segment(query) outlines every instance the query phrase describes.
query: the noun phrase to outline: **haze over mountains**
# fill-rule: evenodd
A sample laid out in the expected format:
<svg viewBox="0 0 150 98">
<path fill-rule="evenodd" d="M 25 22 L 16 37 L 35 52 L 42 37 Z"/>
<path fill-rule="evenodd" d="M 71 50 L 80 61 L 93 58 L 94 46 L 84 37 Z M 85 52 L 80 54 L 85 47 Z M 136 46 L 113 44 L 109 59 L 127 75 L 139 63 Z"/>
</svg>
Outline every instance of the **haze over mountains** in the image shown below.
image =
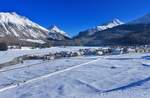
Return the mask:
<svg viewBox="0 0 150 98">
<path fill-rule="evenodd" d="M 119 20 L 120 19 L 115 19 L 106 23 L 96 26 L 92 28 L 85 28 L 85 31 L 81 31 L 76 37 L 72 38 L 64 31 L 60 29 L 55 25 L 49 26 L 51 27 L 47 29 L 33 22 L 27 18 L 19 15 L 15 13 L 2 13 L 4 12 L 0 13 L 0 41 L 2 42 L 6 42 L 10 44 L 30 43 L 39 43 L 39 44 L 55 42 L 53 43 L 59 43 L 59 45 L 64 45 L 64 42 L 65 43 L 70 43 L 65 45 L 74 45 L 77 40 L 78 42 L 79 43 L 75 45 L 85 45 L 95 46 L 112 45 L 136 45 L 149 44 L 150 42 L 150 14 L 148 14 L 144 16 L 134 20 L 128 23 L 125 23 Z"/>
</svg>

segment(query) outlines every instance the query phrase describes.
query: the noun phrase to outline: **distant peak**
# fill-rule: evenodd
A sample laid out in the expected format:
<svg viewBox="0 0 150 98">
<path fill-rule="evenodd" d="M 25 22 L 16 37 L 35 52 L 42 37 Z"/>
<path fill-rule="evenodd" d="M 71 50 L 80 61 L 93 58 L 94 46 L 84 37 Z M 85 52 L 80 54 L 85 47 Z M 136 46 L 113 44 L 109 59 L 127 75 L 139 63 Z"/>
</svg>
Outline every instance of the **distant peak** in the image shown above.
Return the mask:
<svg viewBox="0 0 150 98">
<path fill-rule="evenodd" d="M 116 18 L 114 18 L 114 19 L 103 24 L 101 25 L 108 25 L 110 24 L 121 25 L 125 23 Z"/>
<path fill-rule="evenodd" d="M 10 14 L 15 15 L 19 15 L 15 12 L 11 12 Z"/>
<path fill-rule="evenodd" d="M 33 22 L 29 19 L 16 13 L 17 12 L 0 12 L 0 22 L 3 23 L 7 24 L 8 23 L 12 23 L 18 25 L 26 26 L 26 25 L 39 28 L 43 30 L 48 31 L 48 30 L 41 26 Z"/>
<path fill-rule="evenodd" d="M 149 13 L 144 16 L 149 17 L 150 17 L 150 13 Z"/>
<path fill-rule="evenodd" d="M 95 27 L 99 30 L 104 30 L 110 28 L 114 28 L 112 27 L 118 26 L 124 24 L 123 22 L 116 18 L 114 19 L 113 20 L 101 25 Z"/>
<path fill-rule="evenodd" d="M 103 24 L 97 26 L 93 28 L 88 29 L 87 32 L 88 30 L 88 35 L 92 35 L 96 33 L 95 32 L 101 31 L 111 28 L 124 24 L 123 22 L 116 18 L 112 20 Z"/>
<path fill-rule="evenodd" d="M 58 27 L 55 25 L 51 25 L 49 29 L 50 30 L 60 31 L 59 27 Z"/>
<path fill-rule="evenodd" d="M 19 16 L 20 18 L 20 15 L 15 12 L 0 12 L 0 15 L 7 16 Z"/>
<path fill-rule="evenodd" d="M 146 14 L 145 15 L 134 20 L 128 23 L 131 24 L 150 24 L 150 13 Z"/>
<path fill-rule="evenodd" d="M 120 24 L 124 24 L 124 22 L 120 21 L 120 20 L 116 18 L 111 21 L 115 23 L 122 25 Z"/>
<path fill-rule="evenodd" d="M 53 33 L 58 33 L 70 38 L 70 37 L 67 33 L 62 30 L 57 26 L 55 25 L 51 25 L 49 29 L 50 32 Z"/>
</svg>

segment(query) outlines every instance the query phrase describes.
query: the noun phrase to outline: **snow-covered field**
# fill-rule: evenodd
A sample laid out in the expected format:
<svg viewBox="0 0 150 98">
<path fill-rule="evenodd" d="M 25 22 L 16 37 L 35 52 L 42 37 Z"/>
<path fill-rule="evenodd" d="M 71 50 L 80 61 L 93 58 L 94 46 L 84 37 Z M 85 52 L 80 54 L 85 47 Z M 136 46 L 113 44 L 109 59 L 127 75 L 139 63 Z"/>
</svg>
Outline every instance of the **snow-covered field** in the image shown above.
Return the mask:
<svg viewBox="0 0 150 98">
<path fill-rule="evenodd" d="M 60 59 L 47 61 L 37 60 L 33 60 L 25 61 L 24 64 L 19 64 L 0 69 L 0 98 L 150 98 L 150 54 L 149 53 L 145 54 L 124 54 L 120 55 L 100 56 L 77 57 Z M 81 48 L 86 48 L 84 47 L 69 47 L 65 48 L 61 47 L 55 47 L 48 49 L 26 50 L 10 50 L 6 52 L 0 52 L 0 62 L 12 59 L 15 57 L 26 54 L 45 54 L 49 52 L 58 52 L 62 50 L 75 51 Z"/>
<path fill-rule="evenodd" d="M 50 53 L 54 53 L 62 51 L 78 51 L 79 49 L 94 48 L 99 48 L 97 47 L 54 47 L 42 49 L 32 49 L 25 47 L 20 50 L 21 49 L 11 49 L 7 51 L 0 51 L 0 64 L 6 62 L 10 61 L 16 57 L 17 57 L 29 54 L 29 55 L 33 55 L 31 54 L 36 55 L 42 55 Z"/>
</svg>

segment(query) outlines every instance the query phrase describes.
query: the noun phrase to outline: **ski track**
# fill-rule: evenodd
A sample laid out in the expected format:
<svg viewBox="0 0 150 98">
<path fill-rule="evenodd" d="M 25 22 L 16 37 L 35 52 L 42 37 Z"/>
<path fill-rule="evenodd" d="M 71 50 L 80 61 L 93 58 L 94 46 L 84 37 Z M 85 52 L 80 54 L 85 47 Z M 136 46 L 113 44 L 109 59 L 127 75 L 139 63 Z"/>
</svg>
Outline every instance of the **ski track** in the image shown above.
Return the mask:
<svg viewBox="0 0 150 98">
<path fill-rule="evenodd" d="M 135 87 L 140 86 L 146 82 L 150 81 L 150 77 L 147 77 L 147 78 L 134 82 L 127 84 L 127 85 L 116 88 L 104 91 L 102 92 L 105 93 L 112 92 L 113 91 L 124 90 Z"/>
<path fill-rule="evenodd" d="M 19 67 L 9 68 L 4 70 L 0 70 L 0 73 L 9 71 L 17 69 L 20 69 L 28 67 L 35 66 L 40 64 L 44 64 L 49 62 L 51 61 L 43 61 L 38 63 L 27 65 L 26 65 Z"/>
<path fill-rule="evenodd" d="M 89 64 L 93 63 L 100 60 L 101 58 L 102 57 L 98 58 L 95 60 L 94 60 L 84 63 L 77 65 L 73 65 L 75 66 L 71 67 L 58 71 L 44 75 L 36 78 L 30 79 L 26 81 L 21 81 L 15 84 L 13 84 L 11 85 L 0 89 L 0 92 L 4 92 L 4 91 L 12 89 L 18 87 L 19 85 L 23 85 L 34 82 L 40 80 L 53 76 L 66 72 L 79 67 Z"/>
</svg>

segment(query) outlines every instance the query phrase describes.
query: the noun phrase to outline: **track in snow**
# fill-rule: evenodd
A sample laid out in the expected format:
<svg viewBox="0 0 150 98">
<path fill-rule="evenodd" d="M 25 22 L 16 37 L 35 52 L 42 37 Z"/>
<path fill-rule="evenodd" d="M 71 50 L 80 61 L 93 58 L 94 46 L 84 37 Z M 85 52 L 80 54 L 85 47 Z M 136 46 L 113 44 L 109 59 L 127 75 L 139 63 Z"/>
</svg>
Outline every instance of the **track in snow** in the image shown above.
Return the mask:
<svg viewBox="0 0 150 98">
<path fill-rule="evenodd" d="M 19 67 L 9 68 L 4 70 L 0 70 L 0 73 L 9 71 L 17 69 L 20 69 L 33 66 L 41 64 L 44 64 L 49 62 L 51 61 L 43 61 L 38 63 L 27 65 L 26 65 Z"/>
<path fill-rule="evenodd" d="M 147 77 L 147 78 L 134 82 L 128 84 L 120 87 L 111 89 L 109 90 L 103 91 L 103 93 L 104 93 L 115 91 L 122 90 L 131 89 L 129 88 L 140 86 L 146 82 L 149 82 L 150 81 L 150 77 Z"/>
<path fill-rule="evenodd" d="M 57 75 L 71 70 L 85 65 L 93 63 L 101 59 L 102 58 L 96 58 L 98 59 L 94 60 L 84 63 L 77 65 L 75 65 L 71 67 L 61 70 L 51 73 L 45 75 L 35 78 L 24 81 L 17 81 L 19 82 L 8 86 L 1 89 L 0 88 L 0 92 L 4 92 L 4 91 L 18 87 L 19 85 L 23 85 L 34 82 L 38 80 L 42 80 L 42 79 Z"/>
</svg>

